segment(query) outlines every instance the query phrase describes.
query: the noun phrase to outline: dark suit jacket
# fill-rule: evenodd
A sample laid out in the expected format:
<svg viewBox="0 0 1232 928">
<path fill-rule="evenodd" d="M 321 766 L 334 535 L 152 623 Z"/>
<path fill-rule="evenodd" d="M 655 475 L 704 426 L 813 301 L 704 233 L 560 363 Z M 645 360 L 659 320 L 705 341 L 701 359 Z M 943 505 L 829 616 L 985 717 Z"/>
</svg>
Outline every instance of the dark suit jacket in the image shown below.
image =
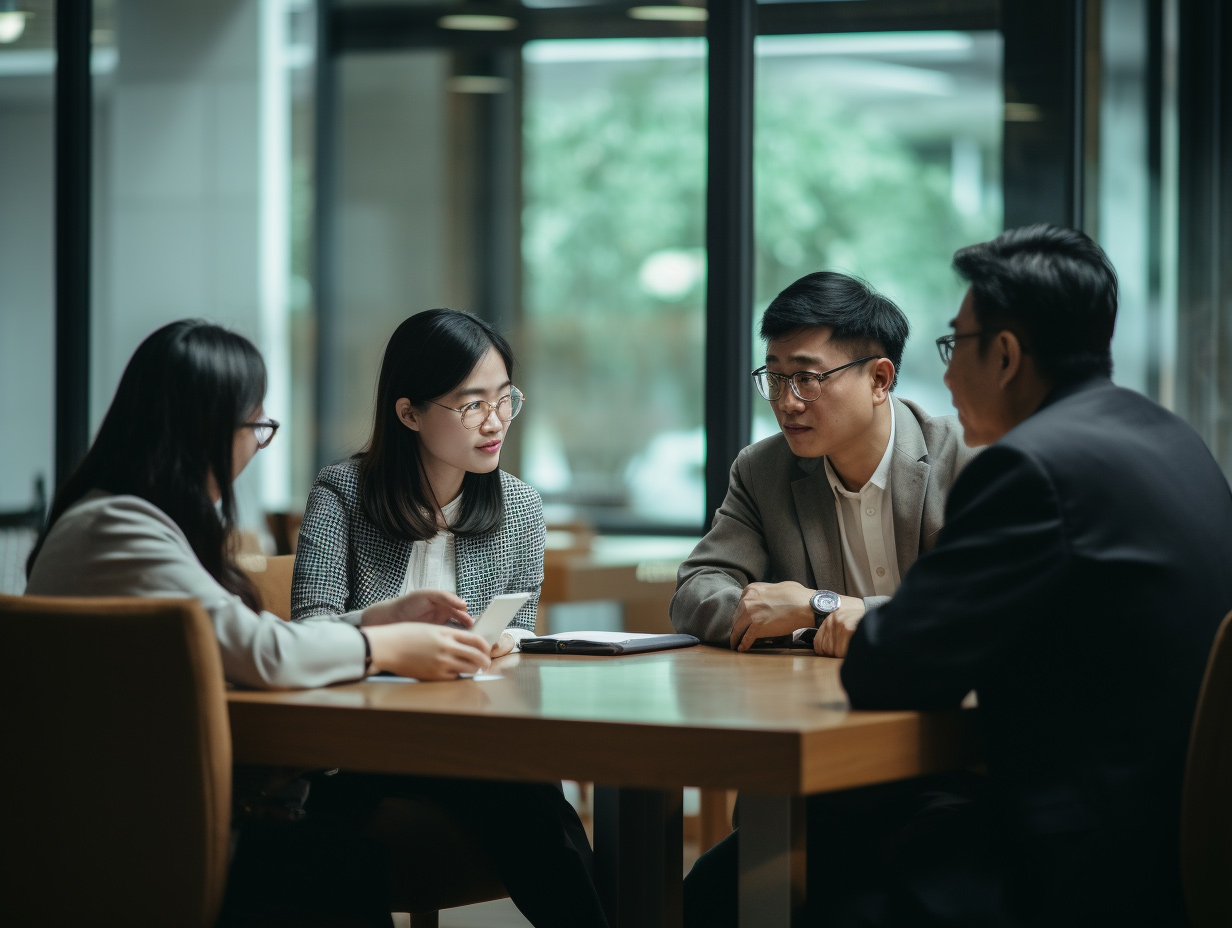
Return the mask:
<svg viewBox="0 0 1232 928">
<path fill-rule="evenodd" d="M 1040 410 L 974 459 L 953 486 L 938 543 L 917 561 L 890 602 L 866 616 L 853 638 L 841 676 L 854 708 L 952 707 L 972 688 L 978 693 L 989 780 L 988 808 L 1015 906 L 1030 924 L 1172 924 L 1181 918 L 1177 850 L 1182 771 L 1197 693 L 1216 626 L 1232 606 L 1232 498 L 1227 481 L 1199 436 L 1179 418 L 1138 394 L 1097 378 L 1056 390 Z"/>
</svg>

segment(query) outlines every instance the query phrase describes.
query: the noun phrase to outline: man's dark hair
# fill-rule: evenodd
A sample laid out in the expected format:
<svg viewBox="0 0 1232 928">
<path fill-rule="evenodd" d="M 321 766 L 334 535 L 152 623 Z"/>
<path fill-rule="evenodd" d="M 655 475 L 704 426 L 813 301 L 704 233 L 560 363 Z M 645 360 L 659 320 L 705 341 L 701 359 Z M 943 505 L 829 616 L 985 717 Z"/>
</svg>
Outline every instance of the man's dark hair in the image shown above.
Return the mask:
<svg viewBox="0 0 1232 928">
<path fill-rule="evenodd" d="M 761 321 L 760 336 L 767 341 L 791 335 L 805 328 L 824 326 L 832 329 L 831 341 L 848 347 L 854 358 L 872 354 L 889 359 L 895 365 L 895 384 L 910 326 L 906 317 L 896 304 L 876 291 L 863 280 L 832 271 L 822 271 L 806 275 L 785 288 L 767 307 Z"/>
<path fill-rule="evenodd" d="M 972 286 L 974 315 L 984 335 L 980 340 L 982 351 L 996 331 L 1010 330 L 1017 336 L 1043 376 L 1060 385 L 1097 374 L 1110 377 L 1112 372 L 1111 343 L 1117 310 L 1118 288 L 1116 273 L 1101 247 L 1081 231 L 1040 224 L 1009 230 L 990 241 L 957 250 L 952 267 Z"/>
</svg>

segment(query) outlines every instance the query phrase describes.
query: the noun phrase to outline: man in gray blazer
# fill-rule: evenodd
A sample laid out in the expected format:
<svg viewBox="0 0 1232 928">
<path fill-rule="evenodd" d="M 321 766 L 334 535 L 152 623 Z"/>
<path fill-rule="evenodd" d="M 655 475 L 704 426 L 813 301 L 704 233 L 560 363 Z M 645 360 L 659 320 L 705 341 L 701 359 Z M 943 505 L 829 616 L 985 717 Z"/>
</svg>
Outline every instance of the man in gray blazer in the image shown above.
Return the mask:
<svg viewBox="0 0 1232 928">
<path fill-rule="evenodd" d="M 764 313 L 760 335 L 767 343 L 766 364 L 752 375 L 761 395 L 771 402 L 781 433 L 745 448 L 732 466 L 728 493 L 707 534 L 681 567 L 669 614 L 676 630 L 746 651 L 758 639 L 788 635 L 801 628 L 818 628 L 813 644 L 817 653 L 841 656 L 864 612 L 887 600 L 918 555 L 930 548 L 943 520 L 945 497 L 957 474 L 972 455 L 954 417 L 935 418 L 892 393 L 909 329 L 907 318 L 894 303 L 857 279 L 834 272 L 815 272 L 782 290 Z"/>
</svg>

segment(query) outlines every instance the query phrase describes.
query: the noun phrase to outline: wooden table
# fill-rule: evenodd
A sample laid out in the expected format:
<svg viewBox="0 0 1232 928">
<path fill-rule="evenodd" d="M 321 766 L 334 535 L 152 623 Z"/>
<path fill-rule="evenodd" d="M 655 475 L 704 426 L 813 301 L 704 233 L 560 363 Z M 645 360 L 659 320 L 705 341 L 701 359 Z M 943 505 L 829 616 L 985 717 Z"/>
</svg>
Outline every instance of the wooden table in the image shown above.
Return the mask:
<svg viewBox="0 0 1232 928">
<path fill-rule="evenodd" d="M 839 660 L 787 652 L 737 653 L 705 646 L 618 658 L 512 655 L 493 663 L 502 679 L 440 683 L 360 683 L 306 691 L 228 693 L 235 762 L 529 781 L 573 779 L 598 783 L 595 813 L 596 864 L 601 890 L 618 926 L 672 926 L 680 924 L 681 790 L 686 785 L 742 790 L 740 866 L 741 926 L 788 925 L 804 896 L 804 796 L 954 768 L 978 759 L 973 713 L 852 712 L 839 682 Z"/>
</svg>

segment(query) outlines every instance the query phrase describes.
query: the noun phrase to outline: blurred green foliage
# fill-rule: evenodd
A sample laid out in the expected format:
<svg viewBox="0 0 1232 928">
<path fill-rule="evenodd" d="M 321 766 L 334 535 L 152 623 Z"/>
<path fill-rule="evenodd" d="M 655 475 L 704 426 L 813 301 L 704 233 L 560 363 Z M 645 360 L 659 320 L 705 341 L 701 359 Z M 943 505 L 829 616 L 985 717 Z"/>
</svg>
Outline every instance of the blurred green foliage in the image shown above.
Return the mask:
<svg viewBox="0 0 1232 928">
<path fill-rule="evenodd" d="M 619 501 L 626 464 L 660 432 L 699 428 L 703 415 L 704 275 L 666 293 L 647 284 L 647 261 L 667 251 L 684 268 L 689 254 L 704 255 L 706 156 L 705 60 L 687 59 L 528 65 L 524 126 L 524 253 L 528 413 L 545 418 L 561 439 L 578 493 L 597 492 Z M 830 268 L 858 274 L 899 302 L 912 321 L 914 337 L 904 367 L 927 364 L 933 336 L 942 333 L 963 289 L 948 266 L 956 247 L 993 236 L 1000 227 L 999 204 L 964 218 L 951 206 L 950 138 L 941 136 L 926 146 L 910 144 L 872 113 L 823 102 L 786 82 L 759 81 L 756 109 L 755 162 L 756 272 L 755 314 L 785 285 L 811 271 Z M 937 361 L 927 375 L 940 377 Z"/>
</svg>

